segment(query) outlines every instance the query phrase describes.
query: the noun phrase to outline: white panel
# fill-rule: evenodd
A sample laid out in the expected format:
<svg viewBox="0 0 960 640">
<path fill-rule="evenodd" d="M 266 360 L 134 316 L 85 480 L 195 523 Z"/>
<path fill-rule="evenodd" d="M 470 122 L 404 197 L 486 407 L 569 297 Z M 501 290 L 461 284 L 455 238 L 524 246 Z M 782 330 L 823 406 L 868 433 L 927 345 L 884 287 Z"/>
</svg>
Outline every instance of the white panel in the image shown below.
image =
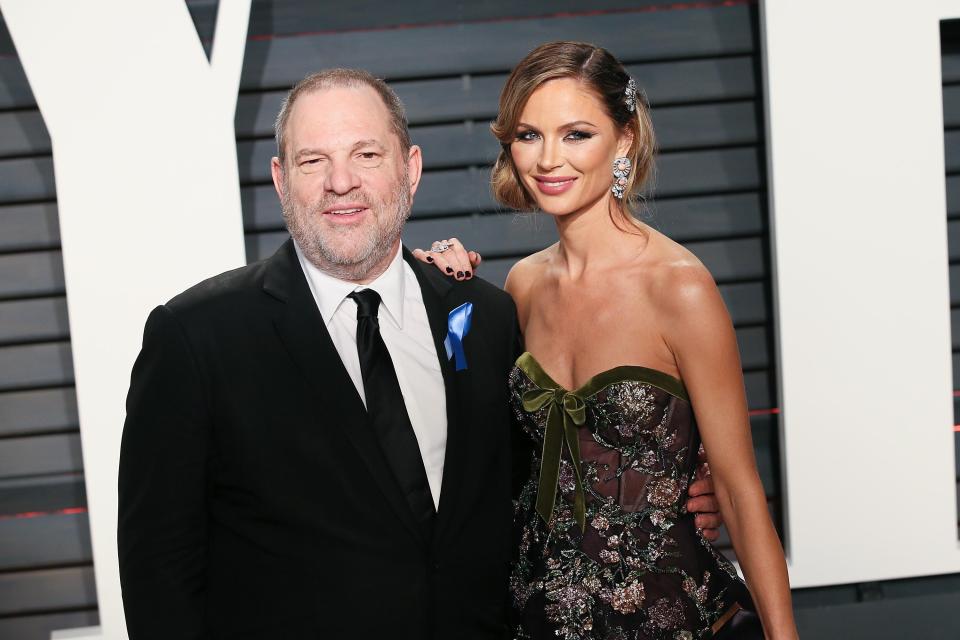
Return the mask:
<svg viewBox="0 0 960 640">
<path fill-rule="evenodd" d="M 762 5 L 771 200 L 774 234 L 775 278 L 785 476 L 786 540 L 793 587 L 857 582 L 960 571 L 958 542 L 952 421 L 951 356 L 940 56 L 939 19 L 960 15 L 960 2 L 867 2 L 863 0 L 769 0 Z"/>
<path fill-rule="evenodd" d="M 250 0 L 221 1 L 211 63 L 207 61 L 185 2 L 108 0 L 94 2 L 41 0 L 0 0 L 3 14 L 52 139 L 72 343 L 102 635 L 112 640 L 126 636 L 120 593 L 116 541 L 118 456 L 130 370 L 141 343 L 143 324 L 150 309 L 199 280 L 245 263 L 234 129 L 234 113 L 247 29 Z"/>
</svg>

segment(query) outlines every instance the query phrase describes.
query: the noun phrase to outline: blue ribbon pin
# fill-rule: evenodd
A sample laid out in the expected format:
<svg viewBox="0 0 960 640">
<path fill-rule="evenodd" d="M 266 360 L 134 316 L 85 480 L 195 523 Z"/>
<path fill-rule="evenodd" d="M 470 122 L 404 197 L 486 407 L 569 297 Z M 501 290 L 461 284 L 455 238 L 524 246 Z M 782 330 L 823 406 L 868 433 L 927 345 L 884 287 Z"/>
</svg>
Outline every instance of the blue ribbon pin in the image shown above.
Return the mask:
<svg viewBox="0 0 960 640">
<path fill-rule="evenodd" d="M 444 341 L 446 352 L 448 359 L 454 358 L 456 371 L 467 369 L 467 363 L 463 345 L 463 340 L 470 330 L 473 307 L 472 303 L 467 302 L 452 310 L 448 316 L 448 333 Z"/>
</svg>

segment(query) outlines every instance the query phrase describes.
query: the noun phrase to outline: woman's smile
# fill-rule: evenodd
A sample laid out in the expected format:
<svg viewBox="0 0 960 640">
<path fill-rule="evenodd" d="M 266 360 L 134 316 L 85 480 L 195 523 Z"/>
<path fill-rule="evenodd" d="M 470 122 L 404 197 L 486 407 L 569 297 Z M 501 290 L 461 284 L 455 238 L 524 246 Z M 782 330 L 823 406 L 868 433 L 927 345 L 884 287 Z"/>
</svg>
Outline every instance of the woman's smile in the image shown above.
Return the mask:
<svg viewBox="0 0 960 640">
<path fill-rule="evenodd" d="M 545 195 L 559 195 L 571 189 L 578 177 L 572 176 L 542 176 L 538 175 L 534 177 L 538 190 Z"/>
</svg>

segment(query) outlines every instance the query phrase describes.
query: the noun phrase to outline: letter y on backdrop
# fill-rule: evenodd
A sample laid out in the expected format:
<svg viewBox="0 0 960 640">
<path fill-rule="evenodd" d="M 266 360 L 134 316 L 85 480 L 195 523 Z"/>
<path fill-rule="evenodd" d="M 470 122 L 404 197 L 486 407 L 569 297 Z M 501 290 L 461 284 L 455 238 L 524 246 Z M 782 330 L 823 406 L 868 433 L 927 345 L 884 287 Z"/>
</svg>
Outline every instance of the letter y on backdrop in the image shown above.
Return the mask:
<svg viewBox="0 0 960 640">
<path fill-rule="evenodd" d="M 199 280 L 245 263 L 234 124 L 234 116 L 247 32 L 251 0 L 222 0 L 219 5 L 212 55 L 209 62 L 183 0 L 107 1 L 0 0 L 0 7 L 48 129 L 52 143 L 74 365 L 101 627 L 87 630 L 85 638 L 126 638 L 120 593 L 116 543 L 117 471 L 126 390 L 148 310 Z"/>
</svg>

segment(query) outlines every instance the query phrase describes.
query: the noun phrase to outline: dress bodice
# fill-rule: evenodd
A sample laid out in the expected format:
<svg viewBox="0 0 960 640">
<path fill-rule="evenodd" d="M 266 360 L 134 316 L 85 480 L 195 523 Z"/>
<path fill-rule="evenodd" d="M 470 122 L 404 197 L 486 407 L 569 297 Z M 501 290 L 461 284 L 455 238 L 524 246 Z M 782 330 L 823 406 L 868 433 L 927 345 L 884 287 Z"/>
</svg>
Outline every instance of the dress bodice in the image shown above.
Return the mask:
<svg viewBox="0 0 960 640">
<path fill-rule="evenodd" d="M 684 384 L 666 373 L 642 367 L 622 366 L 600 373 L 572 392 L 555 383 L 529 352 L 519 358 L 509 380 L 514 420 L 534 442 L 530 479 L 518 498 L 517 519 L 520 535 L 520 555 L 511 579 L 511 593 L 521 621 L 516 637 L 560 637 L 568 640 L 593 638 L 680 639 L 710 637 L 710 628 L 738 603 L 748 606 L 749 596 L 731 564 L 700 535 L 685 508 L 688 487 L 695 473 L 700 439 Z M 557 432 L 565 437 L 557 448 Z"/>
</svg>

